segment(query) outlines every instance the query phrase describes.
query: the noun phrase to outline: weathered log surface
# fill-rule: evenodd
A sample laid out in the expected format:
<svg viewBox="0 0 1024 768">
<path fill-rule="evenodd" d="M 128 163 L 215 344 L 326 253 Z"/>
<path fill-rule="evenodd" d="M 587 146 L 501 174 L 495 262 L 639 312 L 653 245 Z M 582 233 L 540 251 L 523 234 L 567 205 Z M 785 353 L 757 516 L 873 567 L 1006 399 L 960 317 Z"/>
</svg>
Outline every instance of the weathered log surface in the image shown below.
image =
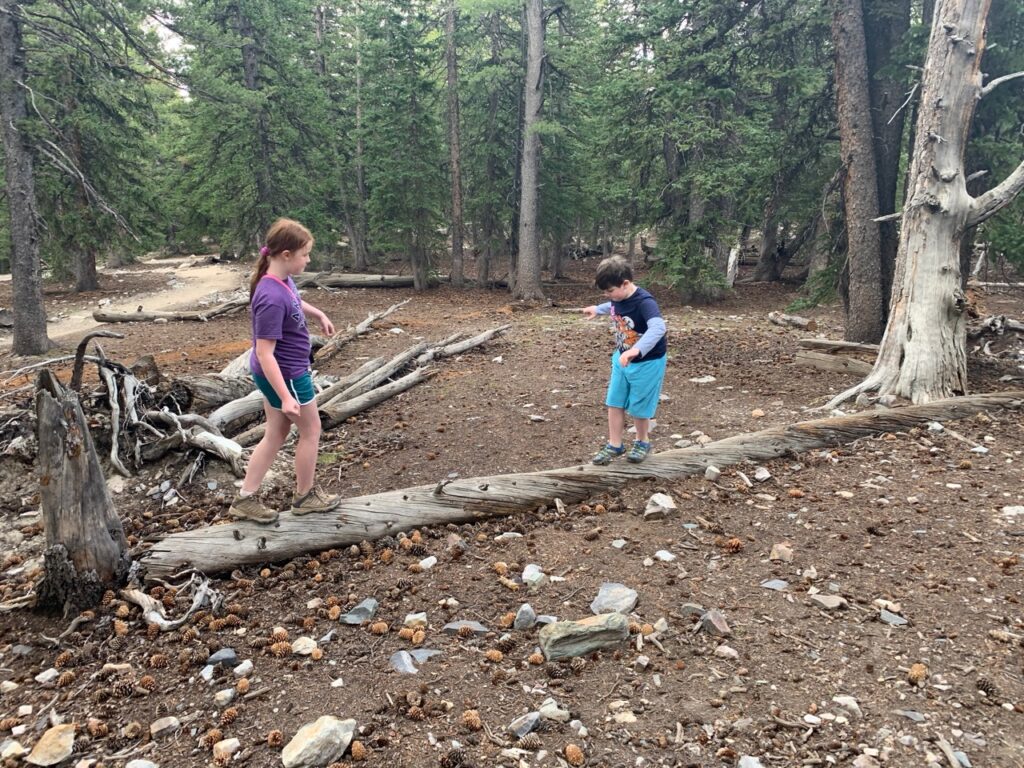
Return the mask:
<svg viewBox="0 0 1024 768">
<path fill-rule="evenodd" d="M 988 409 L 1024 409 L 1024 389 L 936 401 L 929 404 L 893 409 L 879 409 L 847 416 L 809 421 L 731 437 L 702 446 L 657 453 L 641 464 L 616 463 L 605 467 L 585 465 L 544 471 L 464 479 L 435 486 L 423 486 L 346 499 L 335 513 L 298 517 L 286 515 L 270 527 L 241 522 L 173 534 L 160 541 L 142 558 L 149 578 L 164 578 L 187 566 L 212 574 L 237 567 L 287 559 L 304 553 L 356 543 L 419 526 L 475 520 L 522 511 L 553 502 L 556 497 L 570 504 L 633 479 L 648 478 L 675 479 L 703 472 L 709 464 L 721 467 L 749 460 L 767 460 L 790 453 L 843 444 L 867 436 L 900 431 L 931 422 L 963 418 Z"/>
<path fill-rule="evenodd" d="M 360 288 L 373 287 L 396 288 L 410 288 L 414 286 L 414 278 L 410 276 L 376 274 L 316 273 L 304 273 L 294 278 L 297 288 Z M 438 280 L 447 280 L 446 276 L 431 280 L 431 285 L 437 284 Z"/>
<path fill-rule="evenodd" d="M 177 387 L 187 393 L 189 401 L 181 406 L 197 412 L 208 412 L 224 404 L 243 397 L 253 391 L 255 386 L 250 376 L 226 376 L 219 374 L 192 374 L 175 378 L 171 385 L 173 392 Z"/>
<path fill-rule="evenodd" d="M 872 364 L 855 358 L 810 350 L 799 350 L 794 359 L 794 364 L 799 366 L 810 367 L 821 370 L 853 374 L 864 377 L 872 371 Z"/>
</svg>

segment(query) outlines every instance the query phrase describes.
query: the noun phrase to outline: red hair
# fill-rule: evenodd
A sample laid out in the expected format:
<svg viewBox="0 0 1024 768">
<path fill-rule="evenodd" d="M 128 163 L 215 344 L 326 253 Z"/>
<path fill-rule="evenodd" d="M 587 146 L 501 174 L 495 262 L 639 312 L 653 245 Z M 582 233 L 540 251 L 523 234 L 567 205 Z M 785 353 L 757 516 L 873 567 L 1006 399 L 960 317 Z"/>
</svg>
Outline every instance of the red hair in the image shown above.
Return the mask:
<svg viewBox="0 0 1024 768">
<path fill-rule="evenodd" d="M 286 251 L 294 252 L 315 241 L 309 230 L 299 222 L 286 218 L 279 218 L 270 227 L 266 235 L 265 246 L 261 248 L 255 271 L 250 282 L 250 300 L 259 282 L 266 273 L 271 259 Z"/>
</svg>

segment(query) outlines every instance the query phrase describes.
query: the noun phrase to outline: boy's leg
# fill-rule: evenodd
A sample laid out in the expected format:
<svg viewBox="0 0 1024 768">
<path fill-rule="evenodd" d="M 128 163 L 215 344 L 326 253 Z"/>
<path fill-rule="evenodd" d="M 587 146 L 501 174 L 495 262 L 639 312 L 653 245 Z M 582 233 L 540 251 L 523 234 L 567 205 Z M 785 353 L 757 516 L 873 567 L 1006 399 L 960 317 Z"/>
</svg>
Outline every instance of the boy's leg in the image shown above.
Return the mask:
<svg viewBox="0 0 1024 768">
<path fill-rule="evenodd" d="M 632 365 L 626 370 L 630 380 L 630 398 L 628 410 L 634 419 L 637 437 L 626 459 L 633 463 L 642 462 L 651 451 L 651 445 L 649 441 L 650 423 L 656 412 L 666 365 L 665 357 Z"/>
<path fill-rule="evenodd" d="M 634 418 L 634 425 L 636 432 L 636 440 L 643 442 L 649 442 L 650 418 Z"/>
<path fill-rule="evenodd" d="M 625 426 L 625 409 L 616 407 L 608 407 L 608 444 L 614 447 L 621 447 L 623 442 L 623 434 Z"/>
</svg>

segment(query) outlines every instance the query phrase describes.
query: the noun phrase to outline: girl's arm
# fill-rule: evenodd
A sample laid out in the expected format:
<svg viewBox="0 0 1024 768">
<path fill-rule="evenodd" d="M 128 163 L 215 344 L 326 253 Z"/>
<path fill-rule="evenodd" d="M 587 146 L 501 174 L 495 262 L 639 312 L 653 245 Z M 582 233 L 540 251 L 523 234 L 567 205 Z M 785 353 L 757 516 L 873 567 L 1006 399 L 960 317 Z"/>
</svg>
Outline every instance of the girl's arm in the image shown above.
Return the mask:
<svg viewBox="0 0 1024 768">
<path fill-rule="evenodd" d="M 324 312 L 305 301 L 301 299 L 301 305 L 304 312 L 308 315 L 316 319 L 325 333 L 332 336 L 336 332 L 333 324 Z"/>
<path fill-rule="evenodd" d="M 298 417 L 300 413 L 299 405 L 287 387 L 282 373 L 273 353 L 276 347 L 276 340 L 259 338 L 256 341 L 255 352 L 265 377 L 281 400 L 281 411 L 287 416 Z"/>
</svg>

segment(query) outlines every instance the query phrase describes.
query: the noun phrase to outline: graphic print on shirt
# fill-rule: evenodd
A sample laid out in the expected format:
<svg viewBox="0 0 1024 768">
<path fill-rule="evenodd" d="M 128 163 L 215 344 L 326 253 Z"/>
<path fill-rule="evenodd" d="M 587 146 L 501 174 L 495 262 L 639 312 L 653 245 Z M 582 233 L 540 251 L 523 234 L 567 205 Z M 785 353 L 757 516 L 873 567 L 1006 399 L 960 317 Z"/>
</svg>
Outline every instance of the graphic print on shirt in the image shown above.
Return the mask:
<svg viewBox="0 0 1024 768">
<path fill-rule="evenodd" d="M 290 290 L 291 298 L 291 310 L 290 317 L 299 327 L 304 328 L 307 326 L 306 319 L 301 307 L 300 299 Z"/>
<path fill-rule="evenodd" d="M 633 347 L 639 339 L 640 335 L 635 329 L 633 319 L 626 315 L 620 315 L 616 313 L 613 306 L 611 312 L 611 316 L 615 338 L 615 342 L 618 350 L 624 352 Z"/>
</svg>

